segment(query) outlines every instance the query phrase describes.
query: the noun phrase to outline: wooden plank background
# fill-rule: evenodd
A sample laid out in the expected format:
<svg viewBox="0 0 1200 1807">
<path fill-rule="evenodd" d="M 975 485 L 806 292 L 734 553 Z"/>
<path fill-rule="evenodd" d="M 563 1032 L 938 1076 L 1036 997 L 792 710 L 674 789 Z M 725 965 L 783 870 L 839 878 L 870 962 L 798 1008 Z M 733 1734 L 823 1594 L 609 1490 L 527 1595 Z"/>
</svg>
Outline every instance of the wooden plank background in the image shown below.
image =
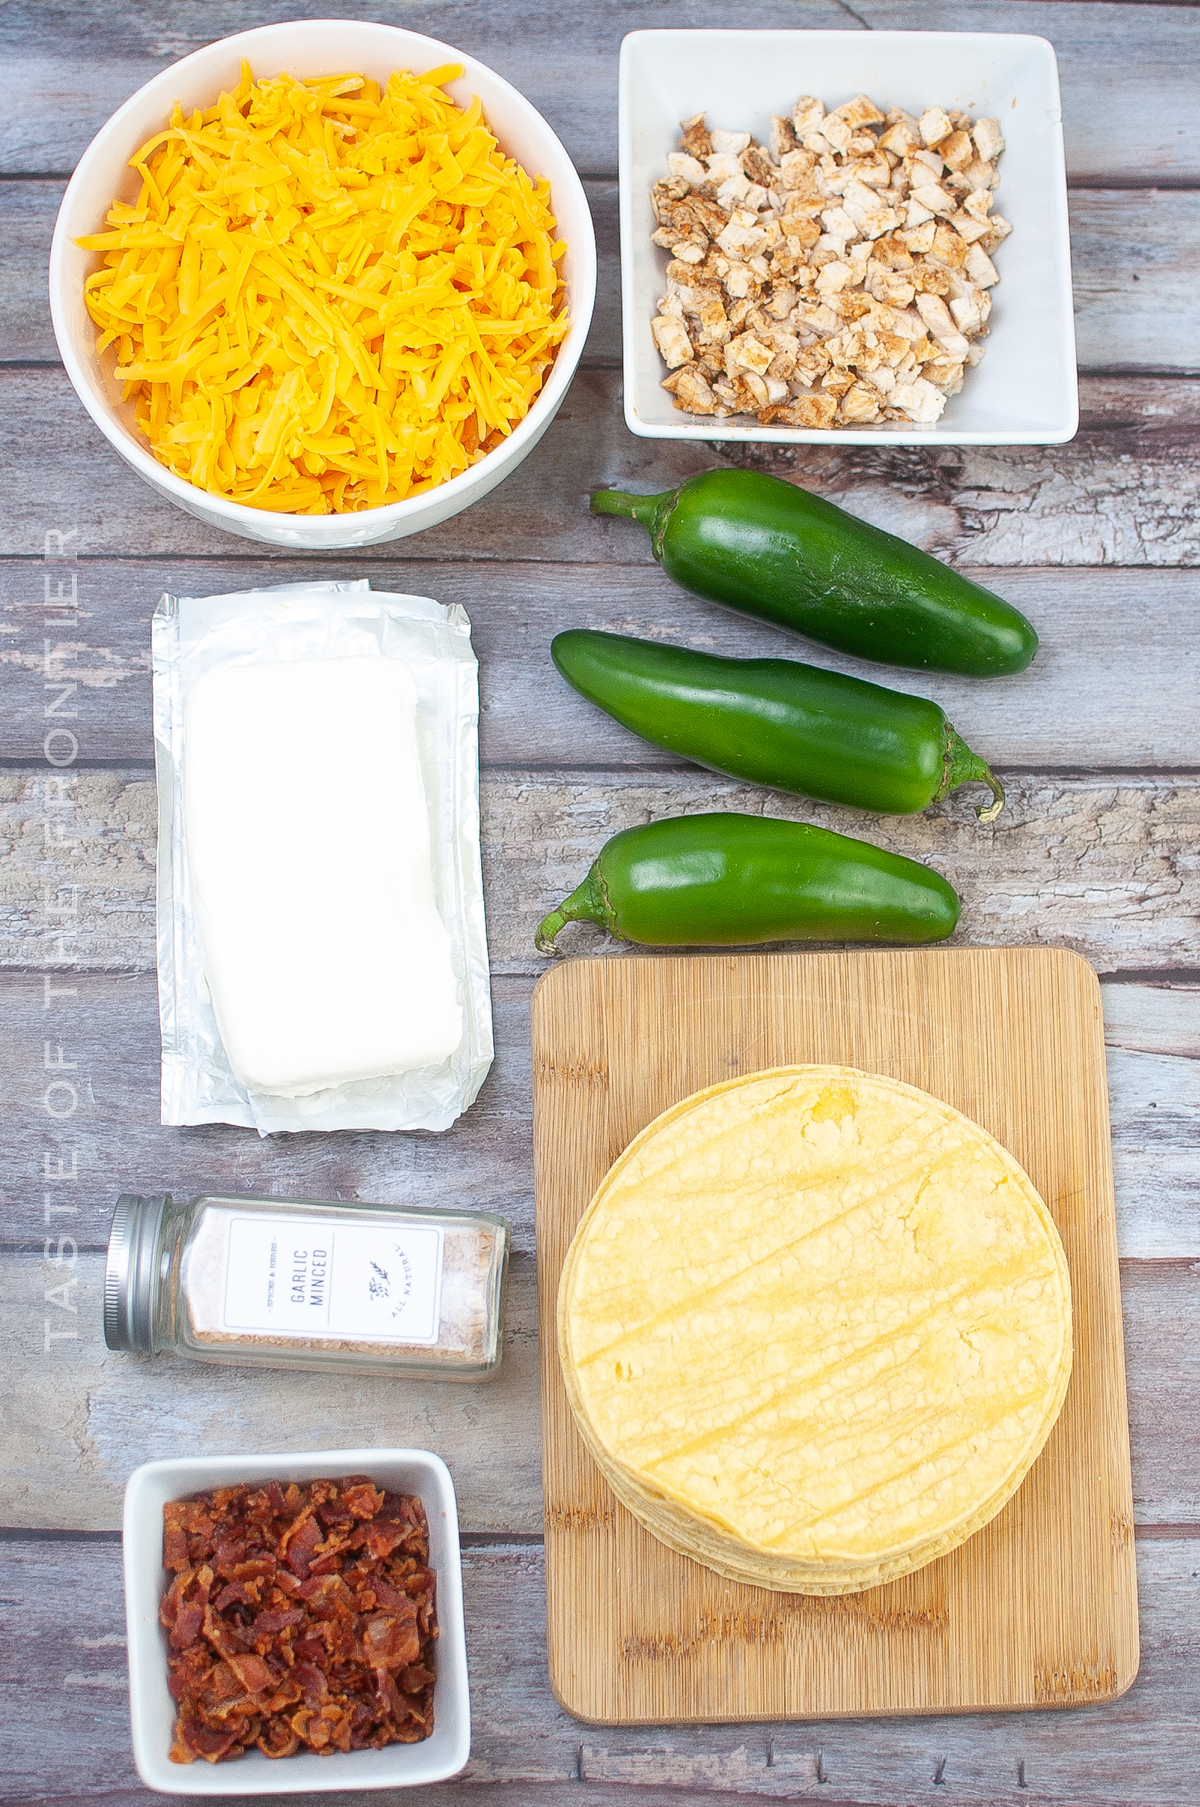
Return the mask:
<svg viewBox="0 0 1200 1807">
<path fill-rule="evenodd" d="M 355 12 L 340 0 L 180 0 L 168 8 L 7 2 L 0 11 L 0 420 L 0 951 L 4 1312 L 0 1793 L 7 1802 L 144 1803 L 127 1745 L 118 1524 L 123 1480 L 139 1461 L 180 1451 L 418 1441 L 446 1455 L 461 1491 L 475 1727 L 471 1765 L 462 1780 L 410 1797 L 421 1803 L 664 1807 L 741 1795 L 879 1807 L 946 1802 L 1181 1807 L 1200 1802 L 1200 1193 L 1196 1157 L 1200 1102 L 1200 694 L 1199 690 L 1200 144 L 1195 128 L 1200 12 L 1194 6 L 1037 0 L 761 0 L 756 26 L 1021 30 L 1050 37 L 1059 54 L 1068 156 L 1083 419 L 1077 440 L 1056 448 L 758 450 L 757 459 L 977 572 L 1028 611 L 1044 636 L 1035 670 L 1010 684 L 929 683 L 963 732 L 1002 769 L 1012 803 L 999 825 L 981 832 L 962 799 L 905 824 L 785 801 L 778 808 L 930 858 L 964 893 L 961 942 L 1066 944 L 1086 954 L 1102 975 L 1121 1245 L 1142 1618 L 1142 1675 L 1115 1706 L 1051 1714 L 819 1725 L 599 1731 L 574 1723 L 546 1683 L 527 1030 L 535 922 L 618 826 L 680 808 L 763 806 L 763 796 L 676 764 L 601 720 L 553 677 L 546 644 L 566 624 L 655 632 L 722 651 L 803 653 L 798 643 L 686 596 L 665 581 L 633 527 L 587 517 L 585 494 L 601 480 L 663 488 L 726 453 L 634 440 L 621 424 L 615 154 L 616 52 L 627 29 L 738 22 L 712 0 L 676 9 L 652 0 L 385 2 L 376 13 L 464 48 L 512 79 L 551 120 L 587 181 L 602 256 L 597 314 L 583 367 L 554 429 L 522 468 L 471 512 L 414 539 L 335 559 L 286 559 L 207 529 L 153 496 L 104 445 L 59 367 L 45 302 L 46 247 L 65 178 L 96 128 L 143 79 L 214 36 L 281 18 Z M 499 1056 L 477 1106 L 447 1136 L 313 1135 L 268 1142 L 233 1128 L 165 1130 L 157 1123 L 149 617 L 163 589 L 195 594 L 354 570 L 383 585 L 467 605 L 481 659 L 484 841 Z M 492 1206 L 511 1216 L 516 1238 L 506 1370 L 491 1390 L 233 1371 L 107 1355 L 98 1329 L 101 1253 L 113 1197 L 123 1187 L 197 1189 L 206 1186 Z M 74 682 L 78 757 L 63 788 L 44 755 L 48 637 L 51 672 Z M 71 629 L 45 625 L 45 534 L 68 539 L 80 608 Z"/>
</svg>

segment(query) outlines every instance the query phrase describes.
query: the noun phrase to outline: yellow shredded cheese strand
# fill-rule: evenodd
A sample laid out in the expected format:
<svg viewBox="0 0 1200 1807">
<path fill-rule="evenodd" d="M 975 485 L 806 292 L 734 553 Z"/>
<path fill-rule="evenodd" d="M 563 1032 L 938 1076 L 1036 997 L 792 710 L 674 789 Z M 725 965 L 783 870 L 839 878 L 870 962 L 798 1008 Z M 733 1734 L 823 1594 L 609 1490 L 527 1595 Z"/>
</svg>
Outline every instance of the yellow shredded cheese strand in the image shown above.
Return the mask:
<svg viewBox="0 0 1200 1807">
<path fill-rule="evenodd" d="M 393 72 L 385 87 L 353 73 L 300 81 L 285 74 L 258 82 L 243 62 L 240 83 L 210 108 L 185 117 L 182 109 L 130 159 L 143 181 L 136 205 L 114 202 L 102 231 L 76 241 L 104 258 L 84 287 L 100 350 L 116 346 L 117 373 L 156 458 L 177 475 L 219 496 L 257 508 L 309 514 L 362 510 L 428 491 L 478 462 L 526 415 L 568 327 L 549 187 L 500 153 L 477 98 L 462 110 L 441 90 L 462 68 Z"/>
</svg>

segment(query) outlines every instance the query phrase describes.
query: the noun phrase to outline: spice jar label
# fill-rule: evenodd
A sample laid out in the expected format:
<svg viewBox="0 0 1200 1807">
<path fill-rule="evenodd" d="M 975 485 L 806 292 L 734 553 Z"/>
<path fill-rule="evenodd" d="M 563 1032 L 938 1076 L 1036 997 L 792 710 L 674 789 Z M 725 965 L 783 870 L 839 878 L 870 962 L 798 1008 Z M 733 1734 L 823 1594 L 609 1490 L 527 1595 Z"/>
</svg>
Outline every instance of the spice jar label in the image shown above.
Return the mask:
<svg viewBox="0 0 1200 1807">
<path fill-rule="evenodd" d="M 314 1217 L 232 1216 L 229 1222 L 222 1328 L 229 1332 L 255 1331 L 319 1340 L 343 1339 L 432 1345 L 439 1337 L 444 1232 L 437 1226 L 352 1224 Z"/>
</svg>

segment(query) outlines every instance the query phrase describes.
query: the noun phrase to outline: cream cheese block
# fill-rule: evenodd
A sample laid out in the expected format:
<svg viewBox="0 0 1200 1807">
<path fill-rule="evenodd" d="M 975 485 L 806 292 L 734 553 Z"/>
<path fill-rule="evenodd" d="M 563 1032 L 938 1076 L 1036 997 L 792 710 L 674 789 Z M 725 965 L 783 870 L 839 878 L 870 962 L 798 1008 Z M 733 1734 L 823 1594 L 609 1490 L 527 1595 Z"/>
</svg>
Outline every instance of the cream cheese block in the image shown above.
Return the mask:
<svg viewBox="0 0 1200 1807">
<path fill-rule="evenodd" d="M 448 936 L 433 891 L 429 815 L 417 741 L 417 689 L 409 668 L 393 658 L 365 657 L 226 666 L 197 678 L 185 695 L 182 764 L 184 834 L 193 908 L 216 1020 L 230 1067 L 245 1087 L 280 1096 L 301 1096 L 352 1081 L 394 1075 L 440 1063 L 459 1047 L 464 1026 Z"/>
<path fill-rule="evenodd" d="M 791 1593 L 859 1592 L 923 1566 L 972 1536 L 1011 1499 L 1047 1440 L 1064 1400 L 1073 1359 L 1070 1289 L 1064 1251 L 1050 1213 L 1016 1160 L 976 1123 L 916 1087 L 848 1068 L 792 1067 L 746 1076 L 692 1096 L 649 1125 L 610 1169 L 572 1240 L 559 1291 L 558 1337 L 566 1391 L 584 1441 L 616 1495 L 660 1541 L 732 1579 Z"/>
</svg>

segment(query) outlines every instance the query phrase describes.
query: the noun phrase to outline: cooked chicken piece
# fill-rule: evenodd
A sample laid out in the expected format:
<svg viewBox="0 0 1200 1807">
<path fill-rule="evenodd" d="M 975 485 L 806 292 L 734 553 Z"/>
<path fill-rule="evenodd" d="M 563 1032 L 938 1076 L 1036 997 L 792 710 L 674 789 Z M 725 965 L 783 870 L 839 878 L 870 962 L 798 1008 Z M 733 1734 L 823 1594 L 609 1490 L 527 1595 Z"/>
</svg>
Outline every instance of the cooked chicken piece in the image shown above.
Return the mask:
<svg viewBox="0 0 1200 1807">
<path fill-rule="evenodd" d="M 993 118 L 981 118 L 975 122 L 972 133 L 980 158 L 987 162 L 993 162 L 1005 148 L 1005 143 L 997 120 Z"/>
<path fill-rule="evenodd" d="M 930 107 L 922 115 L 919 122 L 921 136 L 925 145 L 930 147 L 938 145 L 949 136 L 953 128 L 950 118 L 940 107 Z"/>
<path fill-rule="evenodd" d="M 883 122 L 885 116 L 868 96 L 862 94 L 834 109 L 834 115 L 844 120 L 852 129 L 856 130 L 864 126 Z"/>
<path fill-rule="evenodd" d="M 681 369 L 661 383 L 663 387 L 674 394 L 676 407 L 695 414 L 710 415 L 719 412 L 717 400 L 709 383 L 699 370 L 692 369 Z"/>
<path fill-rule="evenodd" d="M 712 151 L 711 139 L 705 123 L 706 115 L 702 111 L 681 124 L 681 136 L 684 152 L 697 159 L 705 159 Z"/>
<path fill-rule="evenodd" d="M 790 120 L 772 115 L 768 142 L 771 156 L 777 164 L 781 163 L 784 156 L 796 148 L 796 140 L 794 128 Z"/>
<path fill-rule="evenodd" d="M 671 370 L 693 360 L 694 355 L 687 329 L 682 319 L 670 314 L 661 314 L 652 321 L 652 331 L 657 348 Z"/>
<path fill-rule="evenodd" d="M 683 152 L 671 152 L 667 160 L 672 176 L 682 179 L 693 187 L 698 187 L 709 180 L 709 172 L 703 163 L 693 156 Z"/>
</svg>

